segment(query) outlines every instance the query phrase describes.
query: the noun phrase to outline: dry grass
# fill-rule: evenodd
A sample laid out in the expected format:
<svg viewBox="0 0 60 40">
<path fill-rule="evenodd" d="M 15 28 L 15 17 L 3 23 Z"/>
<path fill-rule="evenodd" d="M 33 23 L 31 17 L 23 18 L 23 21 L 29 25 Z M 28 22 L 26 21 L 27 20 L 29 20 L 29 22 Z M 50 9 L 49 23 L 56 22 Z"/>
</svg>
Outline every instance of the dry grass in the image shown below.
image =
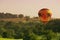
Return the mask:
<svg viewBox="0 0 60 40">
<path fill-rule="evenodd" d="M 4 19 L 0 19 L 0 21 L 10 21 L 14 22 L 25 21 L 25 19 L 23 18 L 2 18 Z"/>
</svg>

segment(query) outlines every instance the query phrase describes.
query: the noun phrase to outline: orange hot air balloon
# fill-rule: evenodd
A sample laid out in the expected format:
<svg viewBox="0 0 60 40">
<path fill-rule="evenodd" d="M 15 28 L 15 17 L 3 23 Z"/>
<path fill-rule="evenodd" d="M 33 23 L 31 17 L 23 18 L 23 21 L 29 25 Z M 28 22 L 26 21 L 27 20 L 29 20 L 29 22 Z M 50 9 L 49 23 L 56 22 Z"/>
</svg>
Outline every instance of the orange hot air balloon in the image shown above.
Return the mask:
<svg viewBox="0 0 60 40">
<path fill-rule="evenodd" d="M 52 14 L 50 10 L 46 8 L 42 8 L 44 9 L 39 10 L 38 15 L 40 19 L 43 23 L 46 23 L 51 20 L 51 18 Z"/>
</svg>

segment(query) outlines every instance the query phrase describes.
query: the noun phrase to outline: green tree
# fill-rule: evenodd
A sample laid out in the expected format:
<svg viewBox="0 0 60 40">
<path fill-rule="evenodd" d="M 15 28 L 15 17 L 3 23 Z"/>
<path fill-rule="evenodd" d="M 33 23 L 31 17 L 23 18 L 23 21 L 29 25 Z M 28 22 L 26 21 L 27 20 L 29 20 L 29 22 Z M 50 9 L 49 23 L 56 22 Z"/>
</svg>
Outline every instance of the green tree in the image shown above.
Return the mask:
<svg viewBox="0 0 60 40">
<path fill-rule="evenodd" d="M 23 14 L 19 14 L 18 16 L 19 18 L 23 18 L 25 16 Z"/>
<path fill-rule="evenodd" d="M 30 16 L 25 16 L 26 21 L 30 20 Z"/>
</svg>

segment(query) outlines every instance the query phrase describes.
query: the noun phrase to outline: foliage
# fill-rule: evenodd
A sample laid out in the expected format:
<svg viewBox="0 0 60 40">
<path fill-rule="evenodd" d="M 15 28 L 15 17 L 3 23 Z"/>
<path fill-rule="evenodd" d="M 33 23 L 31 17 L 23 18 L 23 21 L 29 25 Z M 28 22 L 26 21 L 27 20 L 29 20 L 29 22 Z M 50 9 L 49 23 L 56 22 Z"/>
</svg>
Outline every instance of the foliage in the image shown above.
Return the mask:
<svg viewBox="0 0 60 40">
<path fill-rule="evenodd" d="M 60 24 L 60 20 L 54 20 L 56 19 L 52 20 L 45 25 L 40 22 L 29 22 L 31 21 L 23 22 L 17 22 L 19 23 L 5 21 L 0 21 L 0 37 L 5 38 L 10 38 L 17 39 L 30 40 L 50 40 L 54 39 L 59 40 L 60 36 L 60 35 L 58 37 L 58 34 L 60 34 Z"/>
<path fill-rule="evenodd" d="M 17 17 L 22 18 L 25 16 L 23 14 L 18 14 L 20 15 Z"/>
</svg>

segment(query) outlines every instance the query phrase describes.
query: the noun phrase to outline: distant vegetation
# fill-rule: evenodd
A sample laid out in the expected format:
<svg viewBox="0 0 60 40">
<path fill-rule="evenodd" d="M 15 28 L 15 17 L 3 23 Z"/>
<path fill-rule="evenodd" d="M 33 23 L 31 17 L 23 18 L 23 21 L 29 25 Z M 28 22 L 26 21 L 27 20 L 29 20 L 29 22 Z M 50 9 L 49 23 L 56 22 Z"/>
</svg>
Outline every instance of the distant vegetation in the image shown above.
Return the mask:
<svg viewBox="0 0 60 40">
<path fill-rule="evenodd" d="M 32 18 L 29 16 L 25 16 L 22 14 L 17 15 L 17 14 L 8 13 L 0 12 L 0 22 L 1 20 L 6 21 L 11 21 L 15 22 L 24 21 L 37 21 L 38 19 L 38 17 L 32 17 Z"/>
<path fill-rule="evenodd" d="M 20 19 L 18 20 L 23 20 L 18 22 L 7 21 L 1 20 L 0 23 L 0 38 L 6 38 L 17 39 L 30 40 L 60 40 L 60 19 L 54 19 L 48 22 L 46 25 L 41 22 L 37 20 L 36 21 L 37 17 L 34 17 L 33 20 L 28 16 L 25 16 L 25 18 L 22 14 L 20 15 L 19 16 Z M 2 19 L 7 18 L 12 18 L 10 19 L 14 18 L 12 19 L 17 18 L 17 16 L 11 16 L 13 15 L 8 13 L 8 14 L 1 13 L 0 16 L 1 19 L 4 18 Z M 27 21 L 23 22 L 24 20 L 21 19 L 26 18 L 25 20 Z M 9 16 L 6 16 L 7 15 Z M 14 21 L 15 20 L 13 20 L 13 21 Z M 31 22 L 31 20 L 32 20 L 32 21 Z"/>
<path fill-rule="evenodd" d="M 17 15 L 17 14 L 8 13 L 0 12 L 0 18 L 30 18 L 30 16 L 25 16 L 22 14 Z M 37 18 L 37 17 L 36 16 L 36 18 Z"/>
</svg>

